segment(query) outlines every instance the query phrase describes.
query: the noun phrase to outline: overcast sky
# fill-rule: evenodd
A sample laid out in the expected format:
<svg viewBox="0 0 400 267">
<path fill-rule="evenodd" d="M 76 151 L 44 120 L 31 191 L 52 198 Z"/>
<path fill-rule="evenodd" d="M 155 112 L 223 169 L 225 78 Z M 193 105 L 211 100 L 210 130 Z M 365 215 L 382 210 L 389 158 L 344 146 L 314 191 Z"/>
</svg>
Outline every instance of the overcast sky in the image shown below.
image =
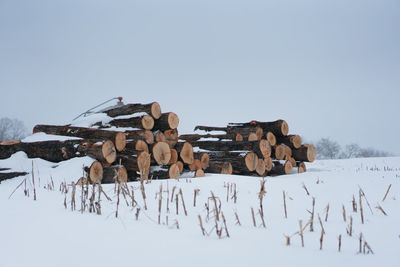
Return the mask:
<svg viewBox="0 0 400 267">
<path fill-rule="evenodd" d="M 197 124 L 217 125 L 254 119 L 267 121 L 282 118 L 287 120 L 292 133 L 298 133 L 311 142 L 327 136 L 344 144 L 354 142 L 400 154 L 400 36 L 400 0 L 275 0 L 145 0 L 141 1 L 97 0 L 0 0 L 0 117 L 6 116 L 23 120 L 29 128 L 38 123 L 66 123 L 83 111 L 114 96 L 123 96 L 126 102 L 160 102 L 163 111 L 175 111 L 181 118 L 180 132 L 189 132 Z"/>
</svg>

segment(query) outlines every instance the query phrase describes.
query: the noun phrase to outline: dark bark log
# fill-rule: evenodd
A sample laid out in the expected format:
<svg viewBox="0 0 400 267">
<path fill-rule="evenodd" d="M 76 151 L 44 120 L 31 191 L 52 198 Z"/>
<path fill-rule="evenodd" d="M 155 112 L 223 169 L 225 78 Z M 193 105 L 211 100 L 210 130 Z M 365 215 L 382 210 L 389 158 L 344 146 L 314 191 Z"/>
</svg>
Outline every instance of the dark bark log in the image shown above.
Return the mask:
<svg viewBox="0 0 400 267">
<path fill-rule="evenodd" d="M 204 152 L 195 152 L 194 154 L 193 152 L 194 158 L 195 160 L 199 160 L 200 162 L 201 169 L 206 170 L 208 168 L 210 160 L 208 153 Z"/>
<path fill-rule="evenodd" d="M 252 121 L 248 123 L 230 123 L 227 128 L 249 128 L 254 127 L 254 128 L 258 127 L 262 128 L 265 133 L 270 132 L 271 132 L 277 137 L 284 136 L 288 135 L 289 128 L 287 122 L 283 120 L 279 120 L 271 122 L 266 122 Z"/>
<path fill-rule="evenodd" d="M 209 166 L 207 169 L 207 173 L 226 174 L 232 174 L 233 172 L 233 168 L 231 163 L 222 161 L 210 161 Z"/>
<path fill-rule="evenodd" d="M 91 157 L 103 163 L 110 164 L 114 163 L 116 159 L 117 155 L 117 153 L 114 145 L 112 141 L 108 140 L 106 140 L 102 142 L 90 143 L 92 142 L 87 142 L 81 143 L 78 147 L 78 152 Z"/>
<path fill-rule="evenodd" d="M 142 140 L 146 142 L 148 144 L 153 144 L 154 142 L 154 137 L 152 132 L 148 130 L 134 130 L 130 131 L 125 131 L 126 137 L 129 140 Z"/>
<path fill-rule="evenodd" d="M 177 129 L 170 129 L 172 130 L 168 130 L 164 131 L 165 141 L 169 145 L 171 149 L 174 148 L 177 143 L 179 139 L 178 129 L 177 131 Z"/>
<path fill-rule="evenodd" d="M 5 180 L 15 178 L 20 176 L 24 176 L 28 174 L 29 173 L 23 172 L 0 172 L 0 183 Z"/>
<path fill-rule="evenodd" d="M 314 146 L 315 145 L 309 144 L 305 145 L 303 145 L 298 149 L 294 149 L 292 150 L 292 154 L 293 158 L 297 161 L 307 162 L 311 162 L 315 161 L 316 157 L 316 150 Z"/>
<path fill-rule="evenodd" d="M 147 104 L 128 104 L 121 106 L 108 110 L 105 112 L 108 116 L 113 117 L 114 117 L 133 114 L 135 113 L 144 112 L 150 115 L 155 119 L 159 119 L 161 115 L 161 109 L 159 103 L 155 102 Z"/>
<path fill-rule="evenodd" d="M 277 143 L 284 144 L 288 146 L 293 149 L 297 149 L 301 147 L 302 142 L 302 138 L 298 135 L 287 135 L 289 136 L 279 137 L 277 139 Z"/>
<path fill-rule="evenodd" d="M 150 171 L 150 175 L 152 178 L 153 179 L 171 179 L 178 178 L 180 175 L 180 170 L 178 165 L 177 164 L 173 164 L 170 166 L 162 166 L 152 167 Z"/>
<path fill-rule="evenodd" d="M 175 113 L 171 112 L 167 113 L 163 113 L 160 118 L 155 121 L 154 130 L 159 130 L 163 132 L 167 130 L 174 129 L 175 129 L 178 127 L 179 123 L 179 118 Z"/>
<path fill-rule="evenodd" d="M 125 167 L 121 165 L 115 165 L 117 166 L 104 167 L 103 172 L 103 176 L 102 183 L 105 184 L 111 184 L 116 182 L 119 183 L 124 183 L 128 182 L 128 173 Z"/>
<path fill-rule="evenodd" d="M 233 134 L 186 134 L 178 136 L 181 141 L 182 140 L 189 142 L 204 141 L 206 141 L 211 138 L 217 140 L 209 140 L 212 141 L 222 141 L 220 140 L 229 141 L 236 141 L 235 135 Z"/>
<path fill-rule="evenodd" d="M 240 142 L 224 141 L 199 141 L 191 143 L 193 147 L 198 147 L 205 150 L 212 151 L 223 151 L 227 152 L 232 151 L 252 151 L 256 153 L 258 157 L 267 157 L 271 156 L 271 148 L 267 140 L 262 140 L 260 141 L 255 141 L 251 142 L 247 141 Z"/>
<path fill-rule="evenodd" d="M 258 158 L 256 154 L 252 152 L 238 153 L 222 153 L 218 152 L 220 153 L 210 153 L 210 164 L 213 162 L 229 162 L 232 166 L 233 170 L 233 174 L 241 174 L 250 172 L 254 172 L 256 170 L 258 162 Z"/>
<path fill-rule="evenodd" d="M 192 164 L 194 161 L 193 146 L 188 142 L 178 142 L 175 147 L 179 155 L 179 157 L 182 161 L 183 163 L 188 164 Z"/>
<path fill-rule="evenodd" d="M 40 158 L 48 161 L 57 163 L 66 160 L 76 157 L 86 156 L 84 154 L 79 152 L 77 148 L 82 141 L 83 140 L 73 140 L 69 141 L 45 141 L 41 142 L 25 143 L 21 142 L 9 144 L 0 144 L 0 159 L 4 159 L 8 158 L 13 154 L 17 152 L 22 151 L 26 153 L 29 158 Z"/>
<path fill-rule="evenodd" d="M 116 131 L 110 131 L 92 128 L 79 127 L 67 126 L 45 125 L 36 125 L 33 129 L 33 133 L 42 132 L 47 134 L 67 136 L 78 137 L 88 140 L 102 140 L 107 139 L 113 141 L 115 146 L 118 151 L 122 151 L 125 147 L 126 143 L 126 134 Z"/>
<path fill-rule="evenodd" d="M 107 128 L 108 126 L 121 127 L 137 128 L 139 129 L 152 130 L 154 126 L 154 120 L 151 116 L 147 115 L 142 116 L 120 119 L 115 119 L 111 121 L 106 125 L 99 125 L 100 127 Z"/>
<path fill-rule="evenodd" d="M 276 161 L 275 163 L 274 161 L 274 166 L 270 172 L 268 172 L 268 175 L 272 176 L 283 175 L 291 174 L 293 167 L 289 160 L 287 161 L 283 164 L 278 161 Z"/>
<path fill-rule="evenodd" d="M 200 130 L 208 132 L 212 132 L 216 131 L 221 132 L 221 131 L 225 132 L 225 134 L 217 133 L 219 134 L 212 133 L 204 135 L 208 137 L 205 138 L 213 137 L 221 139 L 226 139 L 236 141 L 249 141 L 250 136 L 256 134 L 257 138 L 257 140 L 261 140 L 263 136 L 264 130 L 260 127 L 229 127 L 231 126 L 225 127 L 220 127 L 200 126 L 196 126 L 194 131 Z"/>
</svg>

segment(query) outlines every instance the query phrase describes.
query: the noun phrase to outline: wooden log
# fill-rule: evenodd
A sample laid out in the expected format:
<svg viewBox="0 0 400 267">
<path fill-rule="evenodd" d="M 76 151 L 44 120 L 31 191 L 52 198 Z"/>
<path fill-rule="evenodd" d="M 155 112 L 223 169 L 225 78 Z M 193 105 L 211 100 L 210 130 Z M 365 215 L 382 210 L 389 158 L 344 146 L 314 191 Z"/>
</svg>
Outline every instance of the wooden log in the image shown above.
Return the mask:
<svg viewBox="0 0 400 267">
<path fill-rule="evenodd" d="M 95 124 L 101 126 L 99 127 L 107 128 L 108 125 L 116 127 L 126 127 L 142 129 L 148 130 L 152 130 L 154 126 L 154 120 L 151 116 L 147 115 L 143 115 L 141 116 L 128 118 L 116 119 L 110 121 L 107 125 L 97 124 Z"/>
<path fill-rule="evenodd" d="M 168 113 L 163 113 L 160 117 L 160 118 L 155 121 L 154 129 L 159 130 L 164 132 L 164 131 L 177 128 L 179 124 L 179 118 L 176 113 L 170 112 Z"/>
<path fill-rule="evenodd" d="M 115 147 L 118 151 L 122 151 L 126 145 L 126 136 L 124 133 L 116 131 L 110 131 L 93 128 L 78 127 L 70 126 L 43 125 L 36 125 L 33 129 L 33 133 L 42 132 L 47 134 L 67 136 L 77 137 L 92 141 L 97 140 L 97 141 L 106 139 L 113 141 Z"/>
<path fill-rule="evenodd" d="M 168 144 L 164 142 L 159 142 L 155 144 L 154 144 L 151 149 L 153 158 L 154 158 L 158 165 L 167 165 L 169 162 L 171 158 L 171 150 Z"/>
<path fill-rule="evenodd" d="M 165 142 L 166 140 L 166 138 L 163 132 L 158 130 L 153 132 L 154 136 L 154 139 L 156 143 L 159 142 Z"/>
<path fill-rule="evenodd" d="M 89 181 L 92 184 L 101 183 L 101 182 L 103 178 L 103 167 L 101 163 L 97 161 L 94 161 L 89 167 L 85 167 L 84 170 L 87 172 Z"/>
<path fill-rule="evenodd" d="M 193 176 L 197 178 L 198 177 L 204 177 L 205 175 L 205 173 L 203 169 L 199 169 L 195 171 L 195 176 Z"/>
<path fill-rule="evenodd" d="M 200 168 L 204 170 L 206 170 L 209 166 L 210 158 L 208 154 L 209 153 L 201 152 L 198 152 L 194 153 L 194 159 L 200 161 Z"/>
<path fill-rule="evenodd" d="M 302 139 L 301 136 L 297 135 L 287 135 L 289 136 L 278 137 L 277 140 L 278 143 L 284 144 L 288 146 L 293 149 L 297 149 L 301 147 L 302 143 Z"/>
<path fill-rule="evenodd" d="M 179 167 L 177 164 L 173 164 L 169 166 L 160 166 L 152 167 L 150 173 L 150 174 L 152 177 L 152 179 L 175 179 L 179 177 L 181 172 Z"/>
<path fill-rule="evenodd" d="M 223 140 L 228 141 L 238 141 L 240 140 L 236 140 L 236 135 L 234 134 L 186 134 L 182 135 L 179 135 L 179 140 L 183 140 L 189 142 L 203 141 L 207 141 L 207 139 L 212 139 L 208 141 L 219 141 Z"/>
<path fill-rule="evenodd" d="M 125 149 L 122 153 L 122 154 L 126 154 L 135 153 L 135 151 L 142 151 L 149 152 L 149 147 L 147 143 L 145 141 L 141 140 L 131 141 L 132 140 L 128 141 Z"/>
<path fill-rule="evenodd" d="M 191 144 L 192 143 L 184 142 L 178 142 L 175 148 L 179 154 L 179 156 L 183 163 L 188 164 L 192 164 L 194 160 L 193 147 Z"/>
<path fill-rule="evenodd" d="M 66 160 L 76 157 L 86 156 L 82 153 L 78 153 L 77 147 L 83 140 L 71 140 L 69 141 L 47 141 L 27 143 L 22 142 L 18 141 L 4 141 L 0 143 L 0 159 L 6 159 L 15 153 L 21 151 L 25 152 L 29 158 L 40 158 L 48 161 L 57 163 Z"/>
<path fill-rule="evenodd" d="M 262 176 L 266 175 L 266 163 L 265 165 L 264 159 L 260 159 L 259 157 L 255 172 L 260 176 Z"/>
<path fill-rule="evenodd" d="M 171 158 L 168 164 L 169 165 L 170 165 L 174 164 L 178 162 L 179 157 L 178 153 L 176 149 L 170 149 L 171 154 Z"/>
<path fill-rule="evenodd" d="M 299 149 L 293 149 L 292 151 L 293 157 L 296 161 L 309 162 L 314 162 L 316 158 L 316 150 L 313 144 L 307 144 L 306 145 L 302 145 Z"/>
<path fill-rule="evenodd" d="M 255 135 L 257 136 L 257 140 L 261 140 L 263 136 L 264 132 L 264 130 L 260 127 L 252 127 L 254 126 L 246 127 L 230 127 L 232 126 L 224 127 L 201 126 L 196 126 L 194 130 L 196 131 L 201 130 L 199 131 L 214 132 L 226 132 L 224 133 L 212 134 L 212 133 L 209 135 L 214 136 L 218 136 L 222 137 L 226 134 L 227 138 L 220 138 L 223 139 L 231 139 L 235 141 L 255 141 Z"/>
<path fill-rule="evenodd" d="M 23 172 L 0 172 L 0 183 L 5 180 L 27 175 L 29 173 Z"/>
<path fill-rule="evenodd" d="M 288 153 L 287 146 L 283 144 L 280 144 L 272 148 L 272 150 L 271 157 L 278 160 L 284 160 Z"/>
<path fill-rule="evenodd" d="M 107 141 L 93 143 L 87 142 L 83 143 L 78 146 L 78 150 L 79 152 L 89 156 L 103 163 L 111 164 L 114 163 L 117 157 L 117 153 L 114 145 L 112 141 L 108 140 L 105 140 Z"/>
<path fill-rule="evenodd" d="M 275 176 L 280 175 L 284 175 L 291 174 L 293 167 L 289 160 L 287 161 L 283 164 L 279 162 L 274 162 L 274 166 L 268 174 L 268 175 Z"/>
<path fill-rule="evenodd" d="M 222 161 L 210 161 L 209 166 L 207 169 L 207 173 L 226 174 L 227 174 L 231 175 L 233 172 L 233 168 L 231 163 Z"/>
<path fill-rule="evenodd" d="M 266 137 L 266 138 L 271 146 L 275 146 L 277 144 L 277 140 L 275 135 L 271 132 L 267 132 Z"/>
<path fill-rule="evenodd" d="M 104 112 L 109 116 L 112 117 L 116 117 L 126 115 L 131 115 L 131 114 L 144 112 L 150 115 L 155 119 L 159 119 L 161 115 L 161 110 L 160 106 L 158 102 L 151 102 L 153 103 L 145 104 L 128 104 L 110 109 Z"/>
<path fill-rule="evenodd" d="M 250 172 L 254 172 L 256 170 L 258 163 L 258 157 L 254 152 L 234 153 L 224 153 L 219 152 L 215 153 L 210 153 L 210 162 L 215 162 L 213 161 L 222 162 L 228 162 L 232 164 L 234 174 L 241 174 Z"/>
<path fill-rule="evenodd" d="M 212 151 L 227 151 L 225 152 L 234 151 L 252 151 L 256 153 L 258 157 L 262 158 L 263 157 L 271 157 L 271 147 L 267 140 L 263 139 L 263 140 L 251 142 L 247 141 L 239 142 L 223 141 L 219 142 L 213 141 L 199 141 L 191 143 L 193 147 L 198 147 L 205 150 Z"/>
<path fill-rule="evenodd" d="M 150 164 L 151 160 L 150 158 L 150 154 L 146 152 L 136 152 L 136 154 L 128 155 L 130 156 L 124 155 L 119 155 L 118 158 L 118 162 L 126 168 L 128 174 L 129 180 L 133 180 L 141 175 L 142 175 L 143 179 L 147 179 L 149 175 L 150 171 Z"/>
<path fill-rule="evenodd" d="M 202 165 L 200 160 L 199 159 L 195 159 L 193 162 L 193 163 L 188 165 L 188 169 L 191 171 L 194 171 L 202 169 Z"/>
<path fill-rule="evenodd" d="M 104 167 L 103 170 L 103 176 L 102 183 L 105 184 L 122 183 L 127 183 L 128 181 L 128 173 L 125 167 L 121 165 L 114 165 L 116 166 Z"/>
<path fill-rule="evenodd" d="M 270 172 L 272 170 L 273 166 L 273 162 L 271 157 L 267 157 L 269 158 L 264 158 L 264 165 L 265 163 L 266 172 Z"/>
<path fill-rule="evenodd" d="M 298 165 L 298 173 L 302 173 L 306 172 L 307 168 L 306 170 L 306 166 L 304 162 L 300 162 L 296 165 Z"/>
<path fill-rule="evenodd" d="M 152 132 L 148 130 L 132 130 L 128 131 L 125 131 L 126 137 L 127 139 L 132 140 L 143 140 L 148 144 L 153 144 L 154 142 L 154 137 Z"/>
<path fill-rule="evenodd" d="M 182 174 L 184 170 L 184 166 L 183 162 L 179 161 L 177 161 L 176 165 L 177 165 L 181 174 Z"/>
<path fill-rule="evenodd" d="M 177 143 L 178 143 L 179 137 L 178 130 L 176 129 L 172 129 L 164 131 L 165 141 L 171 147 L 169 148 L 174 148 Z"/>
<path fill-rule="evenodd" d="M 253 128 L 260 127 L 265 132 L 272 132 L 276 137 L 284 136 L 288 135 L 289 129 L 287 122 L 283 120 L 279 120 L 271 122 L 263 122 L 252 120 L 254 121 L 252 121 L 248 123 L 230 123 L 228 124 L 228 128 L 244 128 L 255 127 Z"/>
</svg>

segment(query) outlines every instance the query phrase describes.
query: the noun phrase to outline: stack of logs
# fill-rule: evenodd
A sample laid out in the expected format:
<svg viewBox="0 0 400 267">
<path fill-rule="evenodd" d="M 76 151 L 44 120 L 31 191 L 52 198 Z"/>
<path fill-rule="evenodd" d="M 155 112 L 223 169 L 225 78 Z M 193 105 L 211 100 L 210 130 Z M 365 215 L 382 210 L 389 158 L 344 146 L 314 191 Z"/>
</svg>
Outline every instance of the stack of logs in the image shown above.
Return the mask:
<svg viewBox="0 0 400 267">
<path fill-rule="evenodd" d="M 266 122 L 252 121 L 248 123 L 231 123 L 226 127 L 196 126 L 195 131 L 201 131 L 202 133 L 182 135 L 178 138 L 187 142 L 190 142 L 197 152 L 208 153 L 210 160 L 207 172 L 212 173 L 265 176 L 269 175 L 271 176 L 288 174 L 292 173 L 294 167 L 297 167 L 297 171 L 301 173 L 306 171 L 306 166 L 304 162 L 314 162 L 316 155 L 316 151 L 313 145 L 306 144 L 302 144 L 302 138 L 298 135 L 289 135 L 289 128 L 287 122 L 283 120 L 278 120 L 271 122 Z"/>
<path fill-rule="evenodd" d="M 73 140 L 59 141 L 22 142 L 17 140 L 0 142 L 0 159 L 4 159 L 19 151 L 24 151 L 29 158 L 39 158 L 56 163 L 76 157 L 89 156 L 97 160 L 90 166 L 85 167 L 87 178 L 92 183 L 113 183 L 117 181 L 123 182 L 141 179 L 156 179 L 177 178 L 186 170 L 193 169 L 194 157 L 192 146 L 188 143 L 178 144 L 178 132 L 179 118 L 174 112 L 162 113 L 160 106 L 157 102 L 147 104 L 122 104 L 104 111 L 106 120 L 91 123 L 90 127 L 81 127 L 70 125 L 57 126 L 53 125 L 35 125 L 33 133 L 42 132 L 46 134 L 73 137 L 78 137 Z M 208 157 L 203 159 L 203 166 L 208 165 Z M 197 175 L 203 175 L 200 171 Z"/>
<path fill-rule="evenodd" d="M 177 178 L 184 172 L 194 172 L 195 177 L 204 176 L 204 172 L 215 173 L 265 176 L 270 175 L 279 175 L 291 173 L 293 167 L 297 166 L 299 172 L 305 172 L 305 162 L 312 162 L 315 158 L 315 148 L 311 145 L 302 145 L 301 137 L 297 135 L 288 135 L 288 124 L 282 120 L 271 122 L 232 123 L 225 127 L 217 127 L 197 126 L 195 130 L 207 133 L 199 134 L 178 135 L 179 118 L 174 112 L 162 113 L 159 103 L 155 102 L 147 104 L 121 104 L 107 109 L 86 119 L 85 127 L 74 125 L 36 125 L 33 130 L 33 134 L 41 132 L 46 134 L 70 137 L 67 141 L 53 141 L 21 142 L 20 140 L 0 141 L 0 159 L 5 159 L 19 151 L 24 151 L 29 158 L 39 158 L 56 163 L 77 157 L 90 156 L 96 160 L 90 166 L 85 166 L 86 177 L 81 178 L 93 183 L 108 183 L 134 181 L 136 180 Z"/>
</svg>

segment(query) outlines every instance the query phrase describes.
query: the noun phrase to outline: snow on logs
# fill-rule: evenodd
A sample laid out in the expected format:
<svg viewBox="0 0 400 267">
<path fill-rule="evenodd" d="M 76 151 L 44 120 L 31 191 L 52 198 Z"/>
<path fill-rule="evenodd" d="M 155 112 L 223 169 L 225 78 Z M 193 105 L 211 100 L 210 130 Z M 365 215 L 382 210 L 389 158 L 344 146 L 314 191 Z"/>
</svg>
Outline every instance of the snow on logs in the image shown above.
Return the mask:
<svg viewBox="0 0 400 267">
<path fill-rule="evenodd" d="M 271 122 L 252 121 L 247 123 L 229 123 L 226 127 L 196 126 L 194 134 L 189 134 L 181 135 L 179 139 L 191 143 L 197 152 L 197 150 L 208 153 L 210 158 L 207 171 L 211 173 L 236 174 L 244 175 L 271 176 L 288 174 L 292 173 L 294 167 L 297 167 L 297 171 L 300 173 L 307 171 L 304 162 L 311 162 L 315 161 L 316 151 L 313 145 L 302 144 L 302 138 L 298 135 L 289 135 L 289 127 L 287 122 L 283 120 L 278 120 Z"/>
</svg>

